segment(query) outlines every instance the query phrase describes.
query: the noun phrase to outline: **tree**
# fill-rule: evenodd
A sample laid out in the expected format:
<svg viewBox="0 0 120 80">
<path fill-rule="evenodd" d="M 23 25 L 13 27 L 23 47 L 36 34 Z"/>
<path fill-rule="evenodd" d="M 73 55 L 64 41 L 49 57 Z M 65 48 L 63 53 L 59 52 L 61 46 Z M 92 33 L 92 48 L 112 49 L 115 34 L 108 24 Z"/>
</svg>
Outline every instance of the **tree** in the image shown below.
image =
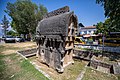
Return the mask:
<svg viewBox="0 0 120 80">
<path fill-rule="evenodd" d="M 110 18 L 109 18 L 105 20 L 103 24 L 103 25 L 105 29 L 104 28 L 106 36 L 109 32 L 114 31 L 112 28 L 114 27 L 111 27 L 111 24 L 110 26 L 111 22 Z"/>
<path fill-rule="evenodd" d="M 98 24 L 97 22 L 96 29 L 97 29 L 95 33 L 98 34 L 99 33 L 103 33 L 104 27 L 103 26 L 103 22 L 99 22 Z"/>
<path fill-rule="evenodd" d="M 112 27 L 109 29 L 112 29 L 110 30 L 115 32 L 116 31 L 120 31 L 120 27 L 119 29 L 120 25 L 120 0 L 96 0 L 97 5 L 98 4 L 102 4 L 100 5 L 104 6 L 105 13 L 105 17 L 109 18 L 110 20 L 109 26 Z"/>
<path fill-rule="evenodd" d="M 16 36 L 21 36 L 19 34 L 12 30 L 8 31 L 7 30 L 7 35 Z"/>
<path fill-rule="evenodd" d="M 99 33 L 106 35 L 112 30 L 109 24 L 110 24 L 110 19 L 106 19 L 105 22 L 101 22 L 97 23 L 96 28 L 97 29 L 96 34 L 100 34 Z"/>
<path fill-rule="evenodd" d="M 33 33 L 34 34 L 35 34 L 35 30 L 38 23 L 42 18 L 42 17 L 46 12 L 47 14 L 47 10 L 46 7 L 45 7 L 42 5 L 39 6 L 39 7 L 34 3 L 31 2 L 31 0 L 18 0 L 14 3 L 9 3 L 8 1 L 5 12 L 10 16 L 11 16 L 12 20 L 11 25 L 15 31 L 16 30 L 19 34 L 29 34 L 31 37 Z"/>
<path fill-rule="evenodd" d="M 110 19 L 106 19 L 104 23 L 102 22 L 97 23 L 96 28 L 97 29 L 96 34 L 102 34 L 103 38 L 102 36 L 103 46 L 103 52 L 104 50 L 104 42 L 105 36 L 109 33 L 111 29 L 110 28 L 112 27 L 109 26 L 110 22 Z M 102 55 L 103 57 L 103 53 L 102 51 Z"/>
<path fill-rule="evenodd" d="M 1 24 L 4 29 L 4 35 L 6 38 L 6 32 L 8 27 L 9 27 L 8 23 L 9 25 L 9 22 L 6 17 L 5 14 L 3 20 L 2 18 L 2 23 Z"/>
</svg>

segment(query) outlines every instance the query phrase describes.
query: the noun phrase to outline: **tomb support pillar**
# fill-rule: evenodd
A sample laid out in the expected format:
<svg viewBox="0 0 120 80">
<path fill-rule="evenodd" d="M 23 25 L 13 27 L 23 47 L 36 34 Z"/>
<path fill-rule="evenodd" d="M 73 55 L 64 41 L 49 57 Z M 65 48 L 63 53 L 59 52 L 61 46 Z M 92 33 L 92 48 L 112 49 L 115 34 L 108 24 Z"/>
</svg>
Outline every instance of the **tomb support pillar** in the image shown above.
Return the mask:
<svg viewBox="0 0 120 80">
<path fill-rule="evenodd" d="M 37 51 L 36 55 L 39 59 L 40 57 L 40 38 L 37 42 Z"/>
</svg>

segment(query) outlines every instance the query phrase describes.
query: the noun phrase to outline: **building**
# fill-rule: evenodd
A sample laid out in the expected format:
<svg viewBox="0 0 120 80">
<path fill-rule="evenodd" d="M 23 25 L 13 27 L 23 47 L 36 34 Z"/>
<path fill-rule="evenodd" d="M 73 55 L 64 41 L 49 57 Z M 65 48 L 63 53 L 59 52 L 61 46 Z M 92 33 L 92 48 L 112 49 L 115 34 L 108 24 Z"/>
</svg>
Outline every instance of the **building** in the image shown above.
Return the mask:
<svg viewBox="0 0 120 80">
<path fill-rule="evenodd" d="M 69 7 L 67 6 L 62 8 L 61 8 L 57 10 L 51 12 L 45 15 L 41 21 L 39 23 L 37 28 L 36 29 L 36 39 L 38 47 L 37 54 L 37 56 L 41 62 L 46 64 L 50 67 L 54 68 L 55 69 L 59 72 L 63 72 L 64 71 L 64 67 L 65 67 L 70 64 L 74 62 L 72 58 L 72 57 L 74 50 L 73 51 L 74 45 L 74 38 L 77 34 L 77 23 L 78 25 L 77 21 L 78 21 L 76 16 L 73 12 L 69 12 Z"/>
<path fill-rule="evenodd" d="M 80 34 L 81 27 L 82 28 L 85 26 L 81 23 L 79 23 L 77 29 L 77 36 L 81 35 Z"/>
<path fill-rule="evenodd" d="M 94 36 L 95 31 L 97 30 L 96 27 L 97 26 L 89 26 L 87 27 L 82 27 L 80 28 L 80 32 L 79 32 L 81 36 L 85 37 L 90 36 L 88 37 L 93 36 Z"/>
<path fill-rule="evenodd" d="M 87 27 L 82 27 L 80 30 L 80 34 L 83 35 L 88 34 L 93 35 L 96 30 L 96 26 L 89 26 Z"/>
</svg>

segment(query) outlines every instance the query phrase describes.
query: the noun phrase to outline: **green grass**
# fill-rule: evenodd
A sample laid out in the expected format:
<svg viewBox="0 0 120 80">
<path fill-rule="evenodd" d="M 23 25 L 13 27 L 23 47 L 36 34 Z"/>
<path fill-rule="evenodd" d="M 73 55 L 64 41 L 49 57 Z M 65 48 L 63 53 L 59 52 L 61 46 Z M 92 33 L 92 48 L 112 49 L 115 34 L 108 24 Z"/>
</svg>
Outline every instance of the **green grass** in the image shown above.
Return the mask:
<svg viewBox="0 0 120 80">
<path fill-rule="evenodd" d="M 5 55 L 0 55 L 0 80 L 48 80 L 48 78 L 47 78 L 41 73 L 37 70 L 35 69 L 33 65 L 32 66 L 30 62 L 29 64 L 29 61 L 24 59 L 20 56 L 14 53 L 15 54 Z"/>
<path fill-rule="evenodd" d="M 2 76 L 5 72 L 4 71 L 6 67 L 4 64 L 5 64 L 3 60 L 1 59 L 5 56 L 1 55 L 0 54 L 0 80 L 1 80 L 1 77 L 4 77 Z"/>
<path fill-rule="evenodd" d="M 77 60 L 74 60 L 74 64 L 72 65 L 70 65 L 66 67 L 64 72 L 68 74 L 69 75 L 64 75 L 63 78 L 65 78 L 61 80 L 76 80 L 76 79 L 83 69 L 85 65 L 85 63 L 81 61 Z M 64 73 L 63 72 L 63 74 L 64 74 Z M 67 77 L 66 78 L 66 76 L 67 76 Z"/>
<path fill-rule="evenodd" d="M 0 46 L 0 53 L 5 50 L 5 46 L 1 45 Z"/>
<path fill-rule="evenodd" d="M 103 73 L 96 70 L 90 69 L 92 68 L 88 68 L 87 67 L 86 72 L 82 80 L 118 80 L 117 77 L 116 77 L 111 74 Z"/>
<path fill-rule="evenodd" d="M 28 62 L 30 61 L 24 60 L 23 61 L 21 64 L 21 69 L 22 67 L 25 71 L 29 71 L 29 74 L 33 75 L 30 77 L 33 77 L 37 79 L 38 80 L 40 79 L 45 80 L 49 80 L 45 77 L 44 76 L 43 74 L 42 74 L 34 68 L 35 67 Z M 26 75 L 28 75 L 27 73 Z"/>
<path fill-rule="evenodd" d="M 116 76 L 118 77 L 118 80 L 120 80 L 120 75 Z"/>
<path fill-rule="evenodd" d="M 45 71 L 45 67 L 43 71 L 44 71 L 50 75 L 53 80 L 76 80 L 76 79 L 83 69 L 86 64 L 87 63 L 77 60 L 76 61 L 75 59 L 74 64 L 71 64 L 67 66 L 64 68 L 64 72 L 62 73 L 61 74 L 54 71 L 49 70 L 48 67 Z M 49 74 L 49 72 L 52 72 L 52 74 Z M 47 70 L 47 71 L 46 72 L 46 70 Z"/>
</svg>

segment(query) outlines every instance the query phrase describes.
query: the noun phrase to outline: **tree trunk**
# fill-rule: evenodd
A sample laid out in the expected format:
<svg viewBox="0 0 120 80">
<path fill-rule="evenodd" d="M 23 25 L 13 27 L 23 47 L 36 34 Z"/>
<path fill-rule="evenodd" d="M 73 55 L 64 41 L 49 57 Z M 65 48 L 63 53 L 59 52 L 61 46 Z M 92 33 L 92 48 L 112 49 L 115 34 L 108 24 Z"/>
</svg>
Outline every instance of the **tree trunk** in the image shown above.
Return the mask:
<svg viewBox="0 0 120 80">
<path fill-rule="evenodd" d="M 102 51 L 102 55 L 103 57 L 104 47 L 104 33 L 103 36 L 103 42 Z"/>
<path fill-rule="evenodd" d="M 32 40 L 32 34 L 33 33 L 29 32 L 29 38 L 31 42 Z"/>
</svg>

